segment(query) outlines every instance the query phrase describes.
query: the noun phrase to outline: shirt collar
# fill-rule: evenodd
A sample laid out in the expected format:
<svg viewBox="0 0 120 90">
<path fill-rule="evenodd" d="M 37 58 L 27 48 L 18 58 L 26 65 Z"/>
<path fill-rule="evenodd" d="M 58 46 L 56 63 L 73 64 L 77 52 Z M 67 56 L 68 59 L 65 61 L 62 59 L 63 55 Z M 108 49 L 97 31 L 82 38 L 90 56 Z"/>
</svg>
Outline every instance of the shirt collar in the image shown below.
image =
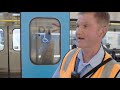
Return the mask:
<svg viewBox="0 0 120 90">
<path fill-rule="evenodd" d="M 78 54 L 78 59 L 79 57 L 80 61 L 83 65 L 87 65 L 90 64 L 93 68 L 100 64 L 102 62 L 104 55 L 104 50 L 102 46 L 102 44 L 100 48 L 100 49 L 96 55 L 87 63 L 84 63 L 83 61 L 82 50 L 82 48 Z"/>
</svg>

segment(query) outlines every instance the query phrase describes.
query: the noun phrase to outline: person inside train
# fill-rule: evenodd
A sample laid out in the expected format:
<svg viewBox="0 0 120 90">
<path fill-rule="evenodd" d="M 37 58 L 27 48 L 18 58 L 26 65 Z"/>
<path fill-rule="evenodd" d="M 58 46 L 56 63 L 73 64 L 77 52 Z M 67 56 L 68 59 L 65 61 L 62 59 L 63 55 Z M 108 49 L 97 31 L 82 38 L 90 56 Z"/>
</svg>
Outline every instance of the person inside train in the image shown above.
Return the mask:
<svg viewBox="0 0 120 90">
<path fill-rule="evenodd" d="M 54 74 L 52 78 L 120 78 L 120 66 L 112 57 L 112 56 L 105 51 L 104 50 L 101 43 L 103 38 L 106 34 L 109 28 L 110 16 L 108 12 L 79 12 L 78 15 L 77 23 L 76 36 L 76 42 L 77 48 L 70 50 L 64 57 L 62 62 Z"/>
</svg>

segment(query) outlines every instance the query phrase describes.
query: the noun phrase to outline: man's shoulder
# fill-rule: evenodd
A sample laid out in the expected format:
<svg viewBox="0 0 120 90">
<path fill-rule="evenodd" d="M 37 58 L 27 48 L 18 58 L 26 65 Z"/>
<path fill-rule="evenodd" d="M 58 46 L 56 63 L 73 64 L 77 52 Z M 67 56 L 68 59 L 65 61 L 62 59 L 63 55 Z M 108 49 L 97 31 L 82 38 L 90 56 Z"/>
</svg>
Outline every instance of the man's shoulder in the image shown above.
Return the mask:
<svg viewBox="0 0 120 90">
<path fill-rule="evenodd" d="M 116 60 L 112 58 L 113 59 L 109 62 L 116 64 L 119 64 L 120 65 Z"/>
<path fill-rule="evenodd" d="M 75 48 L 70 50 L 65 54 L 68 55 L 72 55 L 77 52 L 79 53 L 81 49 L 82 48 Z"/>
<path fill-rule="evenodd" d="M 120 69 L 120 63 L 115 60 L 114 61 L 113 57 L 111 61 L 107 63 L 109 66 L 115 66 L 115 67 Z"/>
</svg>

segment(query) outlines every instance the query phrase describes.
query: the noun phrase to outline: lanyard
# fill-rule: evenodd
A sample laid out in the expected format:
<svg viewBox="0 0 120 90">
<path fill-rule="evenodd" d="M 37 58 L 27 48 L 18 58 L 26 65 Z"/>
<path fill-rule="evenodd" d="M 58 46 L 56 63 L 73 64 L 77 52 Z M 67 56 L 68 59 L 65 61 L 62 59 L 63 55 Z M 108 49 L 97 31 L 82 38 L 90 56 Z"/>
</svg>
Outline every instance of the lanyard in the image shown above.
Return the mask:
<svg viewBox="0 0 120 90">
<path fill-rule="evenodd" d="M 83 76 L 82 78 L 86 78 L 87 76 L 91 75 L 90 78 L 101 66 L 105 65 L 107 63 L 112 60 L 112 58 L 108 58 L 107 60 L 104 61 L 104 59 L 106 54 L 104 53 L 104 56 L 102 62 Z M 75 65 L 75 71 L 76 73 L 79 74 L 80 77 L 80 73 L 77 73 L 78 67 L 79 66 L 80 60 L 78 57 Z M 92 75 L 91 75 L 92 74 Z"/>
<path fill-rule="evenodd" d="M 79 66 L 80 60 L 78 57 L 75 65 L 75 72 L 77 72 Z"/>
<path fill-rule="evenodd" d="M 75 64 L 74 70 L 71 74 L 71 78 L 80 78 L 80 74 L 78 73 L 77 72 L 80 61 L 80 59 L 78 57 Z"/>
<path fill-rule="evenodd" d="M 109 58 L 106 60 L 105 61 L 102 61 L 102 63 L 101 63 L 90 71 L 84 75 L 82 78 L 86 78 L 87 76 L 91 75 L 90 77 L 92 77 L 93 74 L 101 67 L 112 60 L 112 58 Z M 91 75 L 92 74 L 92 75 Z"/>
</svg>

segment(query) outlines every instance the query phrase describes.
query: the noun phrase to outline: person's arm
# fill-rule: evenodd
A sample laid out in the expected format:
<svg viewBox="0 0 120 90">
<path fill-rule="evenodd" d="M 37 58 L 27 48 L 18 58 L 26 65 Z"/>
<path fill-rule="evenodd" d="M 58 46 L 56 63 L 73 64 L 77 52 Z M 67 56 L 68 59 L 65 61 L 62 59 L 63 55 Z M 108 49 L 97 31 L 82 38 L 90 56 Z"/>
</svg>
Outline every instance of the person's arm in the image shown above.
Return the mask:
<svg viewBox="0 0 120 90">
<path fill-rule="evenodd" d="M 52 77 L 53 78 L 60 78 L 60 66 L 62 65 L 59 65 L 59 66 Z"/>
</svg>

